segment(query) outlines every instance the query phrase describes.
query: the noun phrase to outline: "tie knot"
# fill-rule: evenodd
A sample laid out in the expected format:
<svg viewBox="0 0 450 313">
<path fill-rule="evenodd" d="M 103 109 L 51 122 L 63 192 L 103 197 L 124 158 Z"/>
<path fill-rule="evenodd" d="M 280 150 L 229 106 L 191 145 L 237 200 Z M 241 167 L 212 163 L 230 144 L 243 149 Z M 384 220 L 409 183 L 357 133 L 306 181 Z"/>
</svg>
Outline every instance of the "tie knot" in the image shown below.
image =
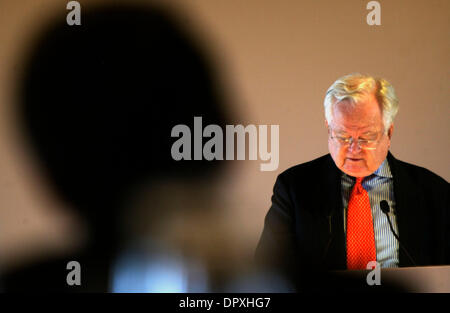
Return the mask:
<svg viewBox="0 0 450 313">
<path fill-rule="evenodd" d="M 359 177 L 355 179 L 357 180 L 356 181 L 354 186 L 353 189 L 355 191 L 358 193 L 361 193 L 365 191 L 365 190 L 362 185 L 362 181 L 364 177 Z"/>
</svg>

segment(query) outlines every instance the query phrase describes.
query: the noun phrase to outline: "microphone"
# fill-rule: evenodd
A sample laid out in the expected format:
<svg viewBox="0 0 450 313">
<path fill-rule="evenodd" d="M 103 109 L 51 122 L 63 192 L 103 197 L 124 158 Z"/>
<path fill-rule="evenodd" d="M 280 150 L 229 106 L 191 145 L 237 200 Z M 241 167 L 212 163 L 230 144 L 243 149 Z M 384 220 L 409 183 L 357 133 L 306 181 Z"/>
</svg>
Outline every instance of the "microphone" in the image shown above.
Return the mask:
<svg viewBox="0 0 450 313">
<path fill-rule="evenodd" d="M 398 236 L 395 232 L 392 225 L 390 218 L 388 214 L 390 211 L 390 207 L 387 201 L 386 200 L 382 200 L 380 203 L 380 207 L 382 211 L 386 216 L 392 233 L 399 243 L 400 246 L 403 250 L 414 266 L 418 266 L 417 265 L 406 249 L 402 244 Z"/>
</svg>

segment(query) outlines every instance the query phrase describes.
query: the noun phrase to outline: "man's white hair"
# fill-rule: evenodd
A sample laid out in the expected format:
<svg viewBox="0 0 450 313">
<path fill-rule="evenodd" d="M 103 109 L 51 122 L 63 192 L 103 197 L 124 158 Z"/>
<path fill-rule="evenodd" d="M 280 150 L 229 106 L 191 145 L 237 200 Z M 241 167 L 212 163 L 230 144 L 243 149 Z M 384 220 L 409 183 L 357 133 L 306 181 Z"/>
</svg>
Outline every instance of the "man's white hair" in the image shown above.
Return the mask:
<svg viewBox="0 0 450 313">
<path fill-rule="evenodd" d="M 387 132 L 393 121 L 398 111 L 398 100 L 393 87 L 389 82 L 384 79 L 356 73 L 357 74 L 350 74 L 337 79 L 328 89 L 324 100 L 325 116 L 329 125 L 332 120 L 332 110 L 335 103 L 345 100 L 349 100 L 350 104 L 355 106 L 371 94 L 375 96 L 380 107 L 382 113 L 385 132 Z"/>
</svg>

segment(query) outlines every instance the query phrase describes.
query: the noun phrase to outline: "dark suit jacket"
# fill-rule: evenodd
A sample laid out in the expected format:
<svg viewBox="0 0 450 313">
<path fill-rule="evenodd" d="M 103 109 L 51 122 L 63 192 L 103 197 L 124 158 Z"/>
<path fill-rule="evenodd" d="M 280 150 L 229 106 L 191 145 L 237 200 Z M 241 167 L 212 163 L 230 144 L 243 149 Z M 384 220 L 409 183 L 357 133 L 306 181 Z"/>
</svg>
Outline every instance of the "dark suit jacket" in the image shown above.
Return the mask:
<svg viewBox="0 0 450 313">
<path fill-rule="evenodd" d="M 278 176 L 273 190 L 272 205 L 265 219 L 264 229 L 256 251 L 256 261 L 281 272 L 289 277 L 293 277 L 300 272 L 315 270 L 346 270 L 346 240 L 343 225 L 343 207 L 341 193 L 341 172 L 336 166 L 331 156 L 328 154 L 315 160 L 295 166 L 285 171 Z M 397 160 L 389 152 L 387 157 L 394 181 L 394 193 L 399 236 L 400 240 L 418 266 L 450 264 L 450 235 L 449 184 L 442 178 L 426 169 Z M 399 266 L 404 267 L 413 265 L 403 250 L 399 249 Z"/>
</svg>

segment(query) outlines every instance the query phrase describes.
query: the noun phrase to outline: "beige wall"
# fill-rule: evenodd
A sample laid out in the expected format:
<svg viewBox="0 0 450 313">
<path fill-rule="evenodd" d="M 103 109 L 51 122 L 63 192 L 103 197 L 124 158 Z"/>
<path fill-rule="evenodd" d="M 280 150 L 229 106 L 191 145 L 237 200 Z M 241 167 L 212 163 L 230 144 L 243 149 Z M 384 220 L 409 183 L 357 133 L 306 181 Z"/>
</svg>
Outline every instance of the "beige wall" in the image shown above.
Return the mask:
<svg viewBox="0 0 450 313">
<path fill-rule="evenodd" d="M 259 172 L 260 161 L 240 161 L 224 183 L 223 192 L 229 195 L 229 213 L 242 223 L 233 225 L 242 232 L 246 243 L 251 246 L 255 244 L 262 229 L 264 216 L 269 207 L 273 184 L 278 173 L 295 164 L 310 160 L 327 152 L 322 104 L 325 91 L 336 78 L 351 72 L 362 72 L 384 77 L 395 86 L 400 102 L 400 110 L 395 122 L 395 129 L 391 152 L 402 160 L 423 166 L 449 180 L 450 124 L 449 91 L 450 47 L 450 2 L 446 0 L 407 0 L 381 1 L 381 26 L 366 25 L 366 0 L 336 0 L 281 0 L 186 0 L 171 2 L 186 15 L 192 26 L 209 42 L 232 92 L 236 123 L 280 124 L 280 161 L 278 170 L 273 172 Z M 4 1 L 0 1 L 0 230 L 0 255 L 13 256 L 36 253 L 44 242 L 46 246 L 59 247 L 70 238 L 70 221 L 61 204 L 51 197 L 51 192 L 45 190 L 40 176 L 25 152 L 8 112 L 13 103 L 10 92 L 13 87 L 14 77 L 21 65 L 21 55 L 33 33 L 52 11 L 66 15 L 65 0 L 36 0 Z"/>
</svg>

